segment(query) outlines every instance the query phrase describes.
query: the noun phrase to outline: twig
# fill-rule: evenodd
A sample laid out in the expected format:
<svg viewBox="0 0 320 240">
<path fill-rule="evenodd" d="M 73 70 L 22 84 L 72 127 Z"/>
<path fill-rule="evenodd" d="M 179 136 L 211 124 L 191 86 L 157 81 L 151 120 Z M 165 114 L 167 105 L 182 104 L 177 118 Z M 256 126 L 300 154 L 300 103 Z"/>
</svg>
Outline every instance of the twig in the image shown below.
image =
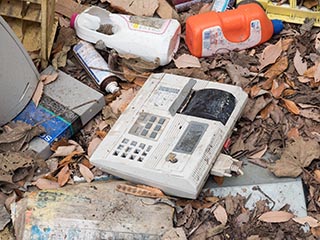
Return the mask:
<svg viewBox="0 0 320 240">
<path fill-rule="evenodd" d="M 260 76 L 260 75 L 262 71 L 258 71 L 260 72 L 256 73 L 256 75 L 250 79 L 248 83 L 243 86 L 243 89 L 247 87 L 249 85 L 259 76 Z"/>
<path fill-rule="evenodd" d="M 262 161 L 261 159 L 257 158 L 253 159 L 249 159 L 248 161 L 253 164 L 254 164 L 263 168 L 267 168 L 268 166 L 268 164 L 267 163 Z"/>
<path fill-rule="evenodd" d="M 317 180 L 309 171 L 302 167 L 301 168 L 304 173 L 305 173 L 314 180 L 317 181 Z"/>
<path fill-rule="evenodd" d="M 142 200 L 140 201 L 145 205 L 151 205 L 160 204 L 164 204 L 168 205 L 173 208 L 176 208 L 176 204 L 168 198 L 158 198 L 156 199 L 155 199 L 153 203 L 147 203 Z"/>
<path fill-rule="evenodd" d="M 258 191 L 271 201 L 273 204 L 271 208 L 271 211 L 273 209 L 275 205 L 275 201 L 265 193 L 264 193 L 260 187 L 259 186 L 255 186 L 251 189 L 253 190 L 257 190 Z"/>
<path fill-rule="evenodd" d="M 211 215 L 218 206 L 218 203 L 215 204 L 215 205 L 211 207 L 210 211 L 206 215 L 193 229 L 188 233 L 187 238 L 189 238 L 194 232 L 198 230 L 201 225 L 208 219 L 210 215 L 209 213 L 211 213 Z"/>
<path fill-rule="evenodd" d="M 101 68 L 90 66 L 88 67 L 95 70 L 97 70 L 111 72 L 111 73 L 125 75 L 130 75 L 135 77 L 139 77 L 147 79 L 148 77 L 149 76 L 145 76 L 140 74 L 129 73 L 125 73 L 120 71 L 117 71 L 109 69 Z"/>
</svg>

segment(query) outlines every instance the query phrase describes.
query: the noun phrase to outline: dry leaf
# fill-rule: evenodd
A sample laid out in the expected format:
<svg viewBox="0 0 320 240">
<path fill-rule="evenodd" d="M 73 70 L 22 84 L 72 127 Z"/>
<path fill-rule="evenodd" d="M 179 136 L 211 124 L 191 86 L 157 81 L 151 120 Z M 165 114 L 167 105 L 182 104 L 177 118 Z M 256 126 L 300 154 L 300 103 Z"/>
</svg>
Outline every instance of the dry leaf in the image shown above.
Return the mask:
<svg viewBox="0 0 320 240">
<path fill-rule="evenodd" d="M 273 84 L 271 90 L 271 94 L 272 92 L 273 97 L 277 99 L 280 98 L 280 97 L 282 93 L 286 87 L 284 83 L 281 83 L 280 86 L 276 80 L 273 80 Z"/>
<path fill-rule="evenodd" d="M 289 139 L 293 139 L 298 137 L 300 136 L 299 131 L 298 129 L 294 127 L 295 128 L 292 128 L 288 131 L 287 136 Z"/>
<path fill-rule="evenodd" d="M 135 55 L 129 54 L 120 54 L 118 55 L 122 58 L 121 63 L 123 67 L 125 66 L 132 70 L 134 70 L 133 74 L 137 75 L 137 73 L 141 73 L 140 76 L 144 76 L 147 78 L 149 73 L 151 72 L 160 66 L 160 60 L 161 59 L 157 58 L 153 61 L 147 61 Z"/>
<path fill-rule="evenodd" d="M 96 135 L 101 139 L 103 139 L 107 134 L 107 132 L 106 131 L 98 130 L 100 131 L 96 131 Z"/>
<path fill-rule="evenodd" d="M 319 226 L 318 220 L 317 220 L 314 218 L 310 216 L 305 216 L 307 217 L 294 217 L 293 220 L 298 223 L 302 225 L 305 225 L 306 223 L 311 227 L 315 227 Z"/>
<path fill-rule="evenodd" d="M 314 79 L 315 83 L 316 83 L 320 82 L 320 64 L 319 62 L 316 66 L 316 69 L 314 75 Z"/>
<path fill-rule="evenodd" d="M 311 229 L 311 233 L 314 234 L 312 235 L 318 239 L 319 237 L 320 239 L 320 226 L 312 228 Z"/>
<path fill-rule="evenodd" d="M 40 134 L 45 132 L 45 129 L 40 125 L 36 126 L 32 126 L 26 123 L 21 121 L 16 121 L 18 122 L 10 123 L 10 128 L 5 132 L 1 134 L 0 135 L 0 152 L 6 152 L 11 151 L 15 152 L 20 151 L 24 144 L 27 143 L 36 136 L 39 136 Z"/>
<path fill-rule="evenodd" d="M 258 219 L 261 221 L 271 223 L 277 223 L 286 222 L 290 220 L 290 219 L 294 217 L 295 216 L 291 213 L 283 211 L 270 211 L 262 214 Z"/>
<path fill-rule="evenodd" d="M 65 165 L 60 171 L 57 176 L 58 178 L 58 182 L 61 187 L 65 185 L 68 181 L 70 177 L 70 173 L 69 166 L 67 165 Z"/>
<path fill-rule="evenodd" d="M 320 51 L 320 31 L 316 36 L 315 44 L 315 48 L 319 53 Z"/>
<path fill-rule="evenodd" d="M 315 108 L 311 109 L 313 108 L 309 108 L 307 109 L 301 109 L 299 113 L 299 115 L 309 119 L 311 119 L 315 121 L 320 123 L 320 111 L 317 109 Z"/>
<path fill-rule="evenodd" d="M 303 6 L 309 9 L 312 9 L 310 8 L 314 7 L 318 6 L 319 3 L 318 0 L 304 0 L 303 2 Z"/>
<path fill-rule="evenodd" d="M 315 108 L 320 110 L 320 105 L 318 106 L 312 104 L 302 103 L 298 103 L 299 107 L 303 109 Z"/>
<path fill-rule="evenodd" d="M 55 12 L 60 14 L 69 18 L 71 18 L 72 14 L 77 13 L 81 13 L 89 7 L 89 5 L 85 5 L 79 4 L 72 0 L 57 0 L 55 6 Z M 69 25 L 68 26 L 69 28 Z"/>
<path fill-rule="evenodd" d="M 212 203 L 217 203 L 220 199 L 217 197 L 213 196 L 211 197 L 206 197 L 205 200 Z"/>
<path fill-rule="evenodd" d="M 70 21 L 63 17 L 64 16 L 59 16 L 58 20 L 59 24 L 59 26 L 64 27 L 69 27 L 70 25 Z"/>
<path fill-rule="evenodd" d="M 184 54 L 175 59 L 174 58 L 174 62 L 177 68 L 185 68 L 189 67 L 200 68 L 201 66 L 199 59 L 196 57 L 188 54 Z"/>
<path fill-rule="evenodd" d="M 262 111 L 261 109 L 260 115 L 262 119 L 266 119 L 270 117 L 270 115 L 273 111 L 275 107 L 275 104 L 271 103 L 270 104 L 266 106 Z"/>
<path fill-rule="evenodd" d="M 267 106 L 272 100 L 272 98 L 265 98 L 264 96 L 260 96 L 254 101 L 250 99 L 249 100 L 245 108 L 243 115 L 243 117 L 248 119 L 251 121 L 252 121 L 256 118 L 257 114 Z"/>
<path fill-rule="evenodd" d="M 0 231 L 2 231 L 11 220 L 10 214 L 9 213 L 5 207 L 4 204 L 1 204 L 0 207 Z"/>
<path fill-rule="evenodd" d="M 84 165 L 80 163 L 78 164 L 81 175 L 83 176 L 88 183 L 92 181 L 94 178 L 94 176 L 90 169 L 88 168 Z"/>
<path fill-rule="evenodd" d="M 282 44 L 281 39 L 274 45 L 270 45 L 265 48 L 259 60 L 260 61 L 260 65 L 259 69 L 262 69 L 270 64 L 271 64 L 275 63 L 279 56 L 281 55 L 282 51 Z"/>
<path fill-rule="evenodd" d="M 161 190 L 157 189 L 158 188 L 148 187 L 146 189 L 146 186 L 142 187 L 139 187 L 126 184 L 118 184 L 116 188 L 117 191 L 142 197 L 159 198 L 165 197 Z"/>
<path fill-rule="evenodd" d="M 262 158 L 265 153 L 266 153 L 268 146 L 266 145 L 262 150 L 250 156 L 249 157 L 249 158 L 254 159 L 258 159 Z"/>
<path fill-rule="evenodd" d="M 4 204 L 7 209 L 11 209 L 11 204 L 17 201 L 18 197 L 16 193 L 16 192 L 13 191 L 6 199 L 4 203 Z"/>
<path fill-rule="evenodd" d="M 165 0 L 158 0 L 159 2 L 159 6 L 156 12 L 161 18 L 166 19 L 180 19 L 179 15 L 171 5 Z"/>
<path fill-rule="evenodd" d="M 88 168 L 90 169 L 94 167 L 94 165 L 92 165 L 90 161 L 88 159 L 84 158 L 83 160 L 82 158 L 81 164 L 82 164 Z"/>
<path fill-rule="evenodd" d="M 299 82 L 303 83 L 307 83 L 311 81 L 313 79 L 309 78 L 303 76 L 299 76 L 297 77 Z"/>
<path fill-rule="evenodd" d="M 115 100 L 111 103 L 110 102 L 110 107 L 111 107 L 113 112 L 116 113 L 117 113 L 120 111 L 122 113 L 130 103 L 133 99 L 137 93 L 137 92 L 135 89 L 131 88 L 132 89 L 125 90 L 121 90 L 121 95 Z"/>
<path fill-rule="evenodd" d="M 236 85 L 241 87 L 246 86 L 249 82 L 249 80 L 241 75 L 240 71 L 238 70 L 242 67 L 237 65 L 230 63 L 232 62 L 225 62 L 227 63 L 223 63 L 224 67 L 228 74 L 231 79 L 232 83 Z"/>
<path fill-rule="evenodd" d="M 309 68 L 304 72 L 303 76 L 309 78 L 314 78 L 314 77 L 316 70 L 316 66 L 318 65 L 315 65 Z"/>
<path fill-rule="evenodd" d="M 155 12 L 159 5 L 159 4 L 158 0 L 110 0 L 111 7 L 121 12 L 127 13 L 138 16 L 153 16 Z"/>
<path fill-rule="evenodd" d="M 136 77 L 133 82 L 135 84 L 141 87 L 142 87 L 147 79 L 145 78 L 140 77 Z"/>
<path fill-rule="evenodd" d="M 314 170 L 313 174 L 314 172 L 314 177 L 317 182 L 320 183 L 320 170 L 316 169 L 317 170 Z"/>
<path fill-rule="evenodd" d="M 38 106 L 39 103 L 43 93 L 44 83 L 41 81 L 39 81 L 36 89 L 33 95 L 32 99 L 36 106 Z"/>
<path fill-rule="evenodd" d="M 8 151 L 10 152 L 1 153 L 0 156 L 0 168 L 3 172 L 12 173 L 19 168 L 29 167 L 33 166 L 33 160 L 35 156 L 34 157 L 35 154 L 31 151 L 27 151 L 21 152 L 23 151 L 16 152 L 12 152 Z"/>
<path fill-rule="evenodd" d="M 290 38 L 286 39 L 283 39 L 282 42 L 282 51 L 287 51 L 291 45 L 293 43 L 294 39 Z"/>
<path fill-rule="evenodd" d="M 115 114 L 112 110 L 112 108 L 108 105 L 106 105 L 102 110 L 102 111 L 104 126 L 108 126 L 112 127 L 118 118 L 118 114 L 119 116 L 119 109 L 117 114 Z"/>
<path fill-rule="evenodd" d="M 19 184 L 19 182 L 22 182 L 23 184 L 23 186 L 25 182 L 29 180 L 29 181 L 32 180 L 33 177 L 35 172 L 35 168 L 31 166 L 27 167 L 25 167 L 16 169 L 12 178 L 12 181 L 15 183 Z"/>
<path fill-rule="evenodd" d="M 123 69 L 124 76 L 127 81 L 132 82 L 136 79 L 136 72 L 132 70 L 125 66 L 122 66 L 122 71 Z"/>
<path fill-rule="evenodd" d="M 59 74 L 58 72 L 54 72 L 53 74 L 49 75 L 42 75 L 40 76 L 40 80 L 42 81 L 44 85 L 46 85 L 54 81 L 58 78 Z"/>
<path fill-rule="evenodd" d="M 68 146 L 59 146 L 56 150 L 52 156 L 53 157 L 63 157 L 67 156 L 73 152 L 76 148 L 76 146 L 74 145 L 70 145 Z"/>
<path fill-rule="evenodd" d="M 261 89 L 259 86 L 255 85 L 250 89 L 250 96 L 253 98 L 257 96 Z"/>
<path fill-rule="evenodd" d="M 294 114 L 299 114 L 300 112 L 300 111 L 296 104 L 292 101 L 287 99 L 282 98 L 283 103 L 284 101 L 284 105 L 287 109 L 287 110 Z"/>
<path fill-rule="evenodd" d="M 91 157 L 93 153 L 102 141 L 99 137 L 94 138 L 92 141 L 90 141 L 88 148 L 88 156 Z"/>
<path fill-rule="evenodd" d="M 68 140 L 68 144 L 74 145 L 76 147 L 75 150 L 75 151 L 79 152 L 84 153 L 84 151 L 81 145 L 75 141 L 70 139 Z"/>
<path fill-rule="evenodd" d="M 249 236 L 246 240 L 261 240 L 263 239 L 258 236 L 260 235 L 253 235 Z"/>
<path fill-rule="evenodd" d="M 68 146 L 69 144 L 67 140 L 68 139 L 62 138 L 60 140 L 56 141 L 53 142 L 50 149 L 51 149 L 51 151 L 55 152 L 59 146 Z"/>
<path fill-rule="evenodd" d="M 286 70 L 288 66 L 288 60 L 287 56 L 283 56 L 265 72 L 264 76 L 267 78 L 272 79 L 276 78 L 278 76 Z"/>
<path fill-rule="evenodd" d="M 40 189 L 42 190 L 47 189 L 55 189 L 60 188 L 60 186 L 58 182 L 49 180 L 44 178 L 40 178 L 38 179 L 34 182 L 32 183 L 35 185 Z"/>
<path fill-rule="evenodd" d="M 224 225 L 226 225 L 228 218 L 227 212 L 226 212 L 225 208 L 220 205 L 218 205 L 216 209 L 215 209 L 213 213 L 215 217 L 218 221 Z"/>
<path fill-rule="evenodd" d="M 295 88 L 295 83 L 292 78 L 292 75 L 285 72 L 284 75 L 285 79 L 284 79 L 286 84 L 290 87 L 293 88 Z"/>
<path fill-rule="evenodd" d="M 64 45 L 61 51 L 57 52 L 54 56 L 52 60 L 52 64 L 54 68 L 55 69 L 62 68 L 66 66 L 67 60 L 67 55 L 71 48 L 72 47 L 68 46 Z"/>
<path fill-rule="evenodd" d="M 190 200 L 184 199 L 180 199 L 176 201 L 176 205 L 181 206 L 179 207 L 184 207 L 188 205 L 190 205 L 195 209 L 203 209 L 212 207 L 214 203 L 212 202 L 203 201 L 197 200 Z M 219 200 L 220 199 L 216 200 L 219 201 Z"/>
<path fill-rule="evenodd" d="M 315 186 L 314 188 L 311 184 L 309 187 L 309 194 L 311 198 L 313 198 L 315 194 L 315 189 L 316 191 Z"/>
<path fill-rule="evenodd" d="M 167 231 L 161 236 L 161 240 L 187 240 L 186 234 L 183 229 L 184 228 L 181 227 L 177 228 L 172 228 L 171 230 Z"/>
<path fill-rule="evenodd" d="M 212 4 L 207 3 L 203 5 L 199 11 L 198 14 L 204 13 L 212 11 L 211 9 L 212 5 Z"/>
<path fill-rule="evenodd" d="M 268 79 L 264 82 L 263 82 L 261 86 L 264 90 L 268 90 L 272 88 L 273 82 L 273 78 L 270 78 Z"/>
<path fill-rule="evenodd" d="M 307 69 L 307 62 L 305 61 L 303 62 L 302 58 L 298 49 L 297 49 L 293 60 L 294 62 L 294 66 L 299 75 L 303 75 L 304 73 Z"/>
<path fill-rule="evenodd" d="M 276 176 L 281 177 L 297 177 L 302 173 L 302 169 L 309 166 L 313 160 L 320 157 L 320 149 L 319 145 L 317 141 L 312 139 L 305 141 L 302 137 L 298 137 L 292 142 L 288 144 L 281 156 L 280 160 L 277 160 L 275 164 L 269 168 Z"/>
<path fill-rule="evenodd" d="M 285 89 L 283 92 L 283 96 L 286 97 L 288 97 L 296 94 L 297 91 L 292 89 Z"/>
<path fill-rule="evenodd" d="M 223 232 L 225 228 L 226 228 L 224 224 L 220 224 L 220 225 L 215 226 L 206 230 L 206 239 L 211 239 L 212 237 L 217 235 Z"/>
<path fill-rule="evenodd" d="M 141 185 L 139 184 L 135 186 L 138 188 L 139 188 L 147 190 L 154 193 L 155 194 L 159 195 L 164 196 L 163 192 L 159 189 L 157 188 L 145 185 Z"/>
<path fill-rule="evenodd" d="M 82 152 L 75 151 L 71 153 L 60 161 L 59 163 L 59 167 L 60 167 L 73 162 L 74 161 L 73 158 L 74 157 L 78 155 L 80 156 L 83 155 L 84 152 L 80 151 Z"/>
</svg>

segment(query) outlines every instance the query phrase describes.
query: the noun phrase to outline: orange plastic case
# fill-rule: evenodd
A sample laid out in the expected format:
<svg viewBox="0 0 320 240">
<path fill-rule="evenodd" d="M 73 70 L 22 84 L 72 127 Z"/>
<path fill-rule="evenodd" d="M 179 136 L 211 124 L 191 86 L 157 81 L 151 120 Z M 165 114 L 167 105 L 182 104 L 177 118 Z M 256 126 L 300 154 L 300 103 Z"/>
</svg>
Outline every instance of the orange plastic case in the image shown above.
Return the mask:
<svg viewBox="0 0 320 240">
<path fill-rule="evenodd" d="M 218 52 L 225 52 L 238 49 L 239 50 L 249 48 L 269 40 L 273 36 L 274 28 L 272 22 L 268 18 L 262 7 L 255 3 L 251 3 L 249 4 L 241 5 L 236 9 L 223 12 L 208 12 L 189 17 L 186 22 L 186 43 L 191 53 L 195 56 L 199 57 L 210 56 Z"/>
</svg>

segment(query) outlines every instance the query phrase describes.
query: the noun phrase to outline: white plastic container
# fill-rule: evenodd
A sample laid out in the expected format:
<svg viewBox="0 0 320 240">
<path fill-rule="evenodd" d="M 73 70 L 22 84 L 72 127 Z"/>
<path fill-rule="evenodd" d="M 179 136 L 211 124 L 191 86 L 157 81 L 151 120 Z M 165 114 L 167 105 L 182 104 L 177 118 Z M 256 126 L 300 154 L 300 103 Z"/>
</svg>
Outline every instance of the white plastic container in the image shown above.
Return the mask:
<svg viewBox="0 0 320 240">
<path fill-rule="evenodd" d="M 181 28 L 179 22 L 174 19 L 162 19 L 158 18 L 142 17 L 110 13 L 104 9 L 97 7 L 91 7 L 80 14 L 72 16 L 70 24 L 75 30 L 78 37 L 89 42 L 95 43 L 101 39 L 107 47 L 115 49 L 119 54 L 132 54 L 138 56 L 147 61 L 155 61 L 158 57 L 160 61 L 160 65 L 167 65 L 172 59 L 174 54 L 177 50 L 179 45 Z M 112 25 L 112 35 L 108 35 L 97 31 L 101 25 L 105 25 L 108 24 Z"/>
</svg>

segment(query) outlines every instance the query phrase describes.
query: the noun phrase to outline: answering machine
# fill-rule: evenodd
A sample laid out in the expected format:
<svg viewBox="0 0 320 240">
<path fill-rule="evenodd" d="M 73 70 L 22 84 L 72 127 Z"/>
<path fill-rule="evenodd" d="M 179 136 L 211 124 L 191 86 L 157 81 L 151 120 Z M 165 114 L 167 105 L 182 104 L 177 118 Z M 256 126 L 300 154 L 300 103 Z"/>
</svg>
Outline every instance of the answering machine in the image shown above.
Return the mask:
<svg viewBox="0 0 320 240">
<path fill-rule="evenodd" d="M 181 76 L 161 73 L 162 74 L 152 74 L 129 105 L 116 122 L 90 159 L 94 165 L 111 174 L 133 182 L 154 186 L 159 188 L 168 194 L 181 197 L 196 198 L 201 190 L 209 175 L 212 168 L 215 163 L 226 140 L 229 136 L 247 101 L 247 95 L 240 87 Z M 224 164 L 220 161 L 219 165 Z"/>
</svg>

